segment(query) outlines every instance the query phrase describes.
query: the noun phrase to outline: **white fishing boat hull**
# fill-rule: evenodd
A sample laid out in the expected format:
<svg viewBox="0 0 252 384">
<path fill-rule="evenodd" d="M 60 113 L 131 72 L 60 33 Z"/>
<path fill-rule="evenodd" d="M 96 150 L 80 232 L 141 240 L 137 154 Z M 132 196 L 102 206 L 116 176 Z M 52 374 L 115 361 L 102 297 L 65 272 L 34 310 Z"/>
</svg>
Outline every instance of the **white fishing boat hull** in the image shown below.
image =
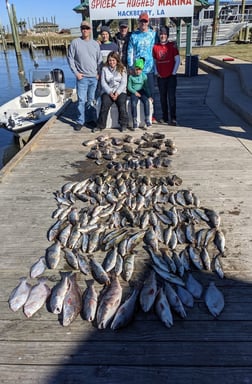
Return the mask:
<svg viewBox="0 0 252 384">
<path fill-rule="evenodd" d="M 33 78 L 30 90 L 20 95 L 9 101 L 0 107 L 0 126 L 18 135 L 23 132 L 31 130 L 47 121 L 60 110 L 71 95 L 71 90 L 65 90 L 64 75 L 62 71 L 60 72 L 61 78 L 56 80 L 52 70 L 45 70 L 43 69 L 34 71 Z M 61 71 L 57 69 L 56 71 Z"/>
<path fill-rule="evenodd" d="M 212 31 L 213 27 L 212 24 L 192 25 L 191 46 L 193 47 L 206 46 L 210 46 L 212 43 Z M 228 43 L 240 30 L 246 26 L 246 23 L 224 23 L 218 25 L 217 29 L 216 38 L 216 45 L 222 45 Z M 187 39 L 187 26 L 181 26 L 180 37 L 180 45 L 178 41 L 177 42 L 180 47 L 186 47 Z M 176 27 L 171 27 L 169 37 L 172 40 L 177 40 L 177 32 Z"/>
</svg>

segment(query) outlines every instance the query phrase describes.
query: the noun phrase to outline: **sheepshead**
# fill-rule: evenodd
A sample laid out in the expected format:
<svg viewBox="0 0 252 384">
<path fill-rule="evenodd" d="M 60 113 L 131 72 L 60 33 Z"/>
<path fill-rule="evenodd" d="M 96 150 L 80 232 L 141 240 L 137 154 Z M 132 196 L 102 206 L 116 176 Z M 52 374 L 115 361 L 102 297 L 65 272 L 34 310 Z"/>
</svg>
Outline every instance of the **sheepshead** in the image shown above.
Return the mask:
<svg viewBox="0 0 252 384">
<path fill-rule="evenodd" d="M 90 269 L 87 261 L 84 255 L 79 252 L 81 251 L 79 251 L 75 253 L 76 255 L 79 269 L 83 274 L 88 275 L 90 273 Z"/>
<path fill-rule="evenodd" d="M 217 229 L 215 235 L 214 242 L 217 248 L 222 255 L 224 254 L 225 248 L 225 237 L 223 233 L 220 229 Z"/>
<path fill-rule="evenodd" d="M 145 279 L 144 284 L 140 292 L 140 294 L 139 298 L 141 307 L 144 312 L 148 312 L 151 308 L 155 301 L 156 296 L 158 291 L 157 285 L 156 274 L 154 270 L 151 270 L 149 276 Z"/>
<path fill-rule="evenodd" d="M 95 280 L 100 284 L 110 284 L 110 279 L 107 273 L 102 266 L 93 256 L 89 256 L 89 262 L 91 270 L 92 275 Z"/>
<path fill-rule="evenodd" d="M 46 249 L 45 259 L 46 261 L 47 267 L 50 269 L 55 269 L 57 266 L 60 260 L 61 245 L 60 241 L 56 240 L 53 244 Z"/>
<path fill-rule="evenodd" d="M 55 239 L 58 235 L 61 229 L 61 227 L 63 223 L 61 220 L 57 220 L 57 222 L 53 224 L 49 230 L 48 229 L 47 237 L 48 241 L 51 241 Z"/>
<path fill-rule="evenodd" d="M 208 216 L 204 211 L 203 209 L 198 208 L 194 208 L 194 212 L 198 215 L 199 218 L 207 223 L 210 223 L 210 220 Z"/>
<path fill-rule="evenodd" d="M 54 210 L 52 214 L 52 218 L 53 218 L 57 219 L 56 218 L 60 220 L 63 220 L 66 216 L 67 218 L 67 216 L 71 209 L 71 206 L 67 207 L 69 206 L 66 206 L 62 205 L 64 206 L 59 205 L 56 210 Z M 62 216 L 62 217 L 59 216 L 63 215 Z"/>
<path fill-rule="evenodd" d="M 129 281 L 131 278 L 134 271 L 134 268 L 135 254 L 128 254 L 130 255 L 126 255 L 123 260 L 123 265 L 122 276 L 125 281 Z"/>
<path fill-rule="evenodd" d="M 94 280 L 86 280 L 87 287 L 84 292 L 82 297 L 83 305 L 82 313 L 84 318 L 85 319 L 90 322 L 92 322 L 95 318 L 97 307 L 98 295 L 95 289 L 94 284 Z"/>
<path fill-rule="evenodd" d="M 215 226 L 214 228 L 209 229 L 206 234 L 204 242 L 204 246 L 207 247 L 211 240 L 212 241 L 214 239 L 216 231 L 216 230 Z"/>
<path fill-rule="evenodd" d="M 127 251 L 127 249 L 128 237 L 126 237 L 120 241 L 117 248 L 118 248 L 118 252 L 123 258 L 126 255 Z"/>
<path fill-rule="evenodd" d="M 169 210 L 165 209 L 163 209 L 163 213 L 170 219 L 172 227 L 176 227 L 178 223 L 178 217 L 177 210 L 175 206 L 177 204 L 173 204 L 175 205 Z"/>
<path fill-rule="evenodd" d="M 46 283 L 47 279 L 45 278 L 40 278 L 38 284 L 34 285 L 31 289 L 27 300 L 24 305 L 24 308 L 23 308 L 25 316 L 29 318 L 33 316 L 45 303 L 51 292 L 51 290 L 47 284 Z"/>
<path fill-rule="evenodd" d="M 193 247 L 190 245 L 188 249 L 189 255 L 192 262 L 198 270 L 203 270 L 204 267 L 203 264 L 200 254 L 200 252 L 197 248 Z"/>
<path fill-rule="evenodd" d="M 41 256 L 43 257 L 40 257 L 38 261 L 37 261 L 31 266 L 30 271 L 30 276 L 31 278 L 35 278 L 43 274 L 47 267 L 46 264 L 45 256 Z"/>
<path fill-rule="evenodd" d="M 222 279 L 224 278 L 224 273 L 222 265 L 219 258 L 219 255 L 215 256 L 213 261 L 214 267 L 214 269 L 218 276 Z"/>
<path fill-rule="evenodd" d="M 171 237 L 169 241 L 168 245 L 171 250 L 174 250 L 177 246 L 177 244 L 178 242 L 176 233 L 174 229 L 172 229 L 171 233 Z"/>
<path fill-rule="evenodd" d="M 195 279 L 191 273 L 189 273 L 187 277 L 187 279 L 185 285 L 186 289 L 194 296 L 192 297 L 199 299 L 201 296 L 203 291 L 203 287 L 202 287 L 201 283 L 200 283 Z"/>
<path fill-rule="evenodd" d="M 186 202 L 184 196 L 183 191 L 179 190 L 181 191 L 178 191 L 175 195 L 176 202 L 180 205 L 185 207 L 186 206 Z"/>
<path fill-rule="evenodd" d="M 211 260 L 207 249 L 205 248 L 207 247 L 203 247 L 200 253 L 200 256 L 203 262 L 205 269 L 209 271 L 211 270 Z"/>
<path fill-rule="evenodd" d="M 82 307 L 82 297 L 80 288 L 77 283 L 76 278 L 76 272 L 69 277 L 69 288 L 66 294 L 63 302 L 62 315 L 62 325 L 64 326 L 68 326 L 73 322 L 80 312 Z"/>
<path fill-rule="evenodd" d="M 68 182 L 63 185 L 61 189 L 61 192 L 64 194 L 68 192 L 72 191 L 73 187 L 78 183 L 75 181 L 70 181 L 72 182 Z"/>
<path fill-rule="evenodd" d="M 184 268 L 186 271 L 190 270 L 190 258 L 187 250 L 186 248 L 182 250 L 179 255 L 181 263 L 183 264 Z"/>
<path fill-rule="evenodd" d="M 122 273 L 123 267 L 123 260 L 122 256 L 118 253 L 117 252 L 117 256 L 116 263 L 114 269 L 115 274 L 118 276 Z"/>
<path fill-rule="evenodd" d="M 124 239 L 128 236 L 128 231 L 123 228 L 124 229 L 116 229 L 111 232 L 102 239 L 103 247 L 105 251 L 106 251 L 115 245 L 119 244 L 120 241 Z"/>
<path fill-rule="evenodd" d="M 164 244 L 168 245 L 170 241 L 172 235 L 173 229 L 173 227 L 172 226 L 168 226 L 168 227 L 164 229 L 163 237 L 164 239 Z"/>
<path fill-rule="evenodd" d="M 25 303 L 26 302 L 29 295 L 31 288 L 31 284 L 27 283 L 27 278 L 23 277 L 20 280 L 19 284 L 14 288 L 9 297 L 8 303 L 11 310 L 15 312 L 19 310 Z"/>
<path fill-rule="evenodd" d="M 182 303 L 179 297 L 176 292 L 173 288 L 169 283 L 170 282 L 165 282 L 164 291 L 169 303 L 173 310 L 177 312 L 182 318 L 186 318 L 186 312 Z"/>
<path fill-rule="evenodd" d="M 154 265 L 155 265 L 161 269 L 165 271 L 168 271 L 168 266 L 167 264 L 160 253 L 153 251 L 154 250 L 150 247 L 147 246 L 143 248 L 149 253 L 149 254 Z"/>
<path fill-rule="evenodd" d="M 155 310 L 158 317 L 165 325 L 168 329 L 169 328 L 173 325 L 173 318 L 169 303 L 165 294 L 163 290 L 163 288 L 160 288 L 155 301 Z"/>
<path fill-rule="evenodd" d="M 103 230 L 103 228 L 99 228 L 99 229 L 91 231 L 89 235 L 88 252 L 89 253 L 91 253 L 97 250 L 99 247 L 101 233 Z"/>
<path fill-rule="evenodd" d="M 187 205 L 192 205 L 194 204 L 194 200 L 193 195 L 191 190 L 184 190 L 183 193 L 185 201 Z"/>
<path fill-rule="evenodd" d="M 114 330 L 127 326 L 133 318 L 135 311 L 139 294 L 140 289 L 140 285 L 136 286 L 130 295 L 118 309 L 113 320 L 111 325 L 111 329 Z"/>
<path fill-rule="evenodd" d="M 177 272 L 177 268 L 175 263 L 173 259 L 171 254 L 165 249 L 161 248 L 163 249 L 160 249 L 161 253 L 163 259 L 167 265 L 168 270 L 169 272 L 173 272 L 175 274 Z"/>
<path fill-rule="evenodd" d="M 211 314 L 215 317 L 216 317 L 220 314 L 224 307 L 224 297 L 222 293 L 216 286 L 214 282 L 210 282 L 205 294 L 205 302 L 208 309 Z"/>
<path fill-rule="evenodd" d="M 137 231 L 137 232 L 130 235 L 127 242 L 126 251 L 127 253 L 131 253 L 134 248 L 140 243 L 144 236 L 145 232 L 144 230 L 140 231 Z"/>
<path fill-rule="evenodd" d="M 181 224 L 179 224 L 176 228 L 176 232 L 177 240 L 179 244 L 183 244 L 186 243 L 185 226 Z"/>
<path fill-rule="evenodd" d="M 185 232 L 186 238 L 189 243 L 194 244 L 196 241 L 195 228 L 193 223 L 188 223 L 190 224 L 187 224 L 185 228 Z"/>
<path fill-rule="evenodd" d="M 61 279 L 52 289 L 49 304 L 52 313 L 56 314 L 60 314 L 62 310 L 65 296 L 69 288 L 69 277 L 71 274 L 71 272 L 61 272 L 60 270 Z"/>
<path fill-rule="evenodd" d="M 149 228 L 145 233 L 143 241 L 156 252 L 158 251 L 158 240 L 155 232 L 153 228 Z"/>
<path fill-rule="evenodd" d="M 186 289 L 184 287 L 178 286 L 177 289 L 177 294 L 180 299 L 182 303 L 188 307 L 192 308 L 194 304 L 194 299 L 192 294 Z"/>
<path fill-rule="evenodd" d="M 146 209 L 140 217 L 140 228 L 142 229 L 146 229 L 149 224 L 150 219 L 150 215 L 148 211 Z"/>
<path fill-rule="evenodd" d="M 183 280 L 181 278 L 174 274 L 168 271 L 165 271 L 156 265 L 152 265 L 152 267 L 158 275 L 164 279 L 165 280 L 171 283 L 178 285 L 184 286 L 185 284 Z"/>
<path fill-rule="evenodd" d="M 213 210 L 209 209 L 205 209 L 205 212 L 208 218 L 209 218 L 210 224 L 213 227 L 218 228 L 220 225 L 221 219 L 219 214 Z"/>
<path fill-rule="evenodd" d="M 108 272 L 112 270 L 115 266 L 117 259 L 118 251 L 116 246 L 115 246 L 109 250 L 105 256 L 104 260 L 103 261 L 102 265 L 105 271 Z"/>
<path fill-rule="evenodd" d="M 82 234 L 80 247 L 83 253 L 86 253 L 88 248 L 89 236 L 89 234 L 85 232 L 85 233 Z"/>
<path fill-rule="evenodd" d="M 179 255 L 174 251 L 172 254 L 172 258 L 176 266 L 176 269 L 180 277 L 183 277 L 184 276 L 184 272 L 185 270 L 184 265 L 181 260 Z"/>
<path fill-rule="evenodd" d="M 117 277 L 113 277 L 110 286 L 107 287 L 105 291 L 102 295 L 101 299 L 98 305 L 97 312 L 97 325 L 99 329 L 105 329 L 114 316 L 117 310 L 120 305 L 122 296 L 122 288 L 120 284 L 119 280 Z"/>
<path fill-rule="evenodd" d="M 79 222 L 79 213 L 77 208 L 75 207 L 73 207 L 69 213 L 68 215 L 68 219 L 70 223 L 74 226 Z"/>
<path fill-rule="evenodd" d="M 70 223 L 66 225 L 60 232 L 58 236 L 58 239 L 62 245 L 62 246 L 66 246 L 70 235 L 71 233 L 72 227 L 72 223 L 71 225 Z"/>
<path fill-rule="evenodd" d="M 80 225 L 79 221 L 77 224 L 73 226 L 67 242 L 67 245 L 69 249 L 74 249 L 75 247 L 77 248 L 78 241 L 79 241 L 81 237 Z"/>
<path fill-rule="evenodd" d="M 70 249 L 66 248 L 64 248 L 65 258 L 67 262 L 73 269 L 77 270 L 79 269 L 79 265 L 77 257 L 74 252 Z"/>
<path fill-rule="evenodd" d="M 208 231 L 208 229 L 204 228 L 203 228 L 198 231 L 197 230 L 196 237 L 196 244 L 197 248 L 200 248 L 204 243 L 206 235 Z"/>
</svg>

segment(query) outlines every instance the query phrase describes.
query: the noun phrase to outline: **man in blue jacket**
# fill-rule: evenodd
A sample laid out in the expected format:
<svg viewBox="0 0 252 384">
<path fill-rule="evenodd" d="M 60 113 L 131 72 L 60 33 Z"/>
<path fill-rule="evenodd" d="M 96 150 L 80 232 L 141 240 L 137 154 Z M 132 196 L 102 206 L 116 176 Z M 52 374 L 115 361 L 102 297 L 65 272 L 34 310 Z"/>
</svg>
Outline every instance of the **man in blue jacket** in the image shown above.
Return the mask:
<svg viewBox="0 0 252 384">
<path fill-rule="evenodd" d="M 127 59 L 128 67 L 132 74 L 134 70 L 133 66 L 136 59 L 143 58 L 145 62 L 143 72 L 147 75 L 150 92 L 153 100 L 154 112 L 152 119 L 153 124 L 158 123 L 155 117 L 156 113 L 155 101 L 154 94 L 154 62 L 152 54 L 152 50 L 154 45 L 156 41 L 156 32 L 149 27 L 149 17 L 148 13 L 143 12 L 139 17 L 139 27 L 136 31 L 132 32 L 129 42 L 128 47 L 128 55 Z"/>
</svg>

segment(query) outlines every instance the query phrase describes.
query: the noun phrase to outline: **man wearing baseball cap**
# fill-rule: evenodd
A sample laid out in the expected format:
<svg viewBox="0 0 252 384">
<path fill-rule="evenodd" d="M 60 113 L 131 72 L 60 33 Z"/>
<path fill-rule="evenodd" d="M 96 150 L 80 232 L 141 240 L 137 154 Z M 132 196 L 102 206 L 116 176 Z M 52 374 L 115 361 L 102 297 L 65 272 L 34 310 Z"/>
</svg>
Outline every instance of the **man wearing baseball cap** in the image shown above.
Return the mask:
<svg viewBox="0 0 252 384">
<path fill-rule="evenodd" d="M 157 123 L 155 116 L 156 111 L 154 93 L 154 62 L 152 54 L 152 49 L 156 41 L 156 32 L 149 28 L 149 16 L 147 12 L 144 12 L 140 14 L 138 21 L 139 25 L 137 30 L 132 33 L 129 41 L 128 50 L 128 56 L 127 58 L 128 66 L 132 73 L 135 60 L 142 57 L 145 61 L 143 72 L 147 75 L 150 92 L 153 100 L 154 112 L 152 119 L 152 123 Z"/>
<path fill-rule="evenodd" d="M 129 32 L 128 24 L 128 20 L 123 20 L 123 19 L 119 21 L 119 32 L 116 33 L 113 40 L 117 44 L 119 48 L 119 52 L 120 58 L 123 64 L 127 67 L 127 55 L 128 45 L 131 34 L 131 32 Z"/>
<path fill-rule="evenodd" d="M 93 104 L 95 97 L 95 93 L 97 85 L 98 70 L 102 60 L 99 43 L 90 38 L 91 32 L 91 26 L 88 21 L 82 21 L 80 26 L 81 36 L 71 41 L 68 53 L 68 62 L 71 70 L 74 74 L 76 78 L 76 89 L 78 98 L 77 105 L 78 115 L 74 129 L 79 132 L 86 122 L 85 117 L 85 108 L 88 115 L 88 121 L 93 123 L 96 118 L 96 113 Z"/>
</svg>

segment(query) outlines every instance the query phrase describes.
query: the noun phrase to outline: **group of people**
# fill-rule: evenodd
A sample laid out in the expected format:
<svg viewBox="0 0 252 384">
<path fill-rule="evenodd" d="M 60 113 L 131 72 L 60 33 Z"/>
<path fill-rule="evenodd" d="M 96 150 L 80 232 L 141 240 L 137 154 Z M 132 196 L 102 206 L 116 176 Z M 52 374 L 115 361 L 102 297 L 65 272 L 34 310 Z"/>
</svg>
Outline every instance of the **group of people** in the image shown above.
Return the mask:
<svg viewBox="0 0 252 384">
<path fill-rule="evenodd" d="M 157 32 L 149 27 L 149 17 L 147 13 L 142 13 L 139 17 L 137 30 L 131 33 L 128 29 L 128 24 L 126 20 L 119 20 L 119 31 L 112 39 L 108 25 L 101 27 L 101 41 L 91 40 L 91 25 L 86 21 L 81 22 L 81 36 L 73 40 L 70 45 L 68 55 L 69 66 L 76 77 L 77 103 L 78 114 L 74 130 L 78 131 L 85 125 L 90 125 L 93 131 L 105 129 L 109 110 L 114 102 L 118 109 L 118 121 L 121 131 L 128 129 L 128 113 L 126 105 L 128 96 L 130 97 L 133 126 L 129 128 L 134 130 L 138 127 L 137 112 L 137 105 L 140 99 L 144 106 L 145 126 L 147 128 L 156 123 L 157 101 L 154 97 L 155 76 L 157 76 L 157 83 L 160 95 L 162 118 L 158 121 L 163 124 L 168 123 L 176 126 L 176 93 L 177 79 L 176 75 L 180 62 L 179 52 L 175 43 L 168 40 L 169 34 L 169 28 L 165 26 L 161 27 Z M 101 96 L 101 106 L 98 119 L 96 117 L 95 100 Z M 153 115 L 150 117 L 150 102 L 153 102 Z"/>
</svg>

